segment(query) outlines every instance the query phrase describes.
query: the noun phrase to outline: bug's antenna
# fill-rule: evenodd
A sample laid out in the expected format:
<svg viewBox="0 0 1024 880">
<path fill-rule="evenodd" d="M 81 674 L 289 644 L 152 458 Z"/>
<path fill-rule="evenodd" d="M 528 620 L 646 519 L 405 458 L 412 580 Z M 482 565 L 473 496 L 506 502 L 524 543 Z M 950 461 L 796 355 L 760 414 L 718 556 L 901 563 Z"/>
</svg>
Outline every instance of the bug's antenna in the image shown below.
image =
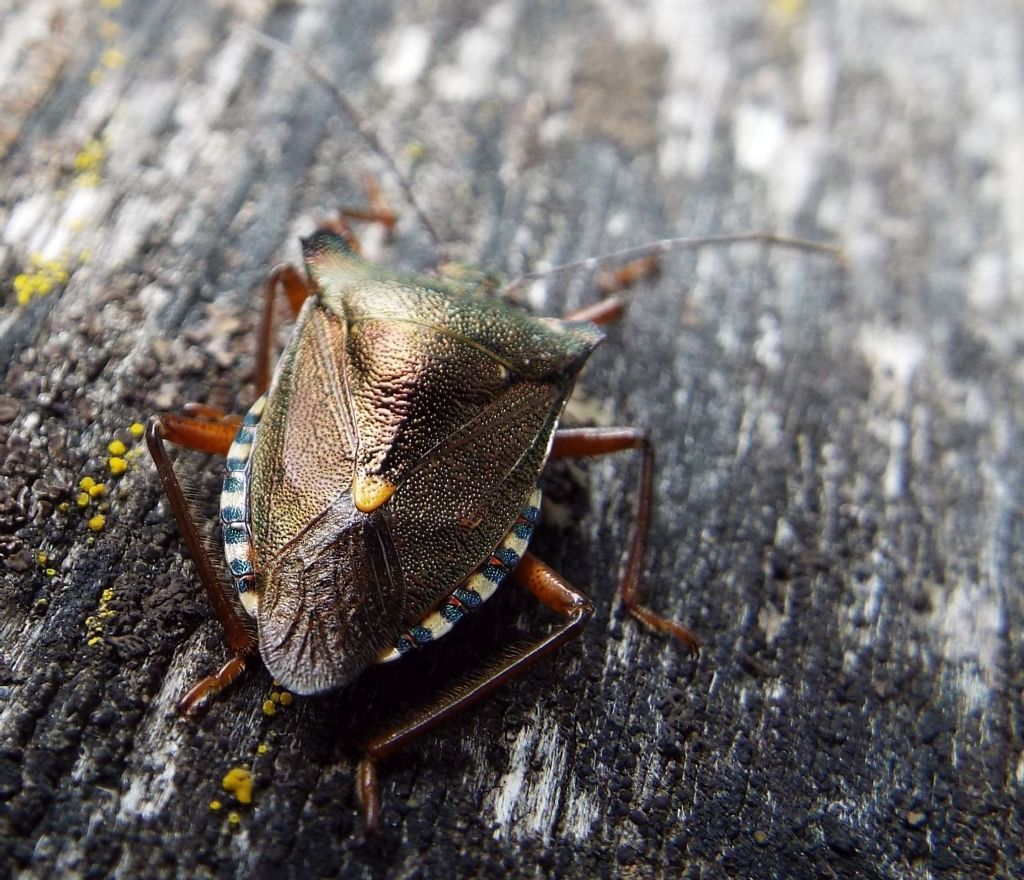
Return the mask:
<svg viewBox="0 0 1024 880">
<path fill-rule="evenodd" d="M 504 289 L 505 294 L 527 283 L 552 275 L 581 269 L 590 270 L 602 268 L 610 264 L 629 261 L 650 256 L 655 256 L 679 250 L 689 250 L 707 246 L 721 246 L 740 243 L 759 243 L 765 245 L 774 245 L 826 254 L 842 262 L 843 256 L 841 248 L 832 244 L 766 233 L 742 233 L 744 234 L 698 237 L 684 237 L 664 239 L 610 254 L 578 260 L 558 265 L 546 270 L 522 274 L 511 281 Z"/>
<path fill-rule="evenodd" d="M 416 200 L 409 182 L 399 169 L 389 152 L 385 149 L 371 125 L 330 79 L 292 47 L 277 39 L 244 24 L 236 24 L 236 28 L 270 49 L 284 52 L 312 79 L 318 83 L 327 91 L 343 114 L 354 127 L 367 145 L 384 161 L 390 172 L 397 180 L 407 202 L 415 214 L 420 225 L 426 230 L 435 248 L 440 250 L 441 245 L 438 233 Z"/>
</svg>

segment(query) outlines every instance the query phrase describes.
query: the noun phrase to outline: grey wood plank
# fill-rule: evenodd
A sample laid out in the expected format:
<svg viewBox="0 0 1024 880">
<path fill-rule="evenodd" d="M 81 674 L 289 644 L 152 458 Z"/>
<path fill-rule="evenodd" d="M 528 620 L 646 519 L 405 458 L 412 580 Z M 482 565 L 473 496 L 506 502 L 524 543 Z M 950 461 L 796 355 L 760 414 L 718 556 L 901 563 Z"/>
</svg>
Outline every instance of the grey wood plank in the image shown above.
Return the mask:
<svg viewBox="0 0 1024 880">
<path fill-rule="evenodd" d="M 1021 421 L 1024 274 L 1022 28 L 1019 3 L 662 3 L 654 2 L 476 3 L 41 3 L 0 5 L 1 267 L 0 394 L 0 858 L 10 874 L 33 877 L 409 876 L 936 877 L 1021 875 L 1022 862 Z M 369 241 L 382 262 L 423 269 L 437 257 L 385 169 L 293 60 L 260 47 L 235 24 L 258 26 L 319 65 L 371 119 L 444 237 L 445 255 L 510 275 L 667 236 L 770 229 L 839 243 L 846 261 L 751 246 L 671 254 L 586 369 L 570 419 L 643 426 L 657 443 L 659 503 L 646 579 L 651 605 L 692 625 L 707 643 L 696 661 L 621 617 L 613 599 L 639 468 L 629 455 L 552 469 L 536 551 L 597 600 L 598 614 L 578 644 L 383 764 L 384 829 L 366 842 L 352 784 L 359 743 L 385 719 L 552 620 L 511 588 L 409 668 L 374 669 L 350 691 L 263 712 L 272 682 L 257 669 L 189 724 L 172 709 L 186 687 L 226 656 L 148 459 L 133 440 L 124 476 L 109 478 L 107 443 L 150 414 L 194 399 L 235 411 L 248 407 L 259 287 L 274 262 L 298 259 L 297 238 L 338 205 L 360 203 L 362 175 L 377 172 L 403 218 L 394 242 Z M 591 300 L 593 274 L 580 271 L 528 289 L 529 307 L 553 315 Z M 182 454 L 198 507 L 213 517 L 220 465 Z M 16 276 L 44 277 L 43 260 L 58 261 L 71 277 L 19 306 Z M 220 785 L 226 771 L 248 762 L 257 781 L 252 806 L 236 807 Z M 109 495 L 81 512 L 74 501 L 83 475 L 106 479 Z M 85 524 L 106 503 L 102 530 Z"/>
</svg>

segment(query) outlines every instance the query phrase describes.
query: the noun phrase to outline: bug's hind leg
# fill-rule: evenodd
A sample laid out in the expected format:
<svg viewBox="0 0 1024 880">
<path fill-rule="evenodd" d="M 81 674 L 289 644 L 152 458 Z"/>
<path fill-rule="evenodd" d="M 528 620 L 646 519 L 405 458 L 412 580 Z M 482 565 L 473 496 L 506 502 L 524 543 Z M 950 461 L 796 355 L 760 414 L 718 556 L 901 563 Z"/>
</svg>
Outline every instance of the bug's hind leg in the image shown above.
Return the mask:
<svg viewBox="0 0 1024 880">
<path fill-rule="evenodd" d="M 697 653 L 701 643 L 694 633 L 677 622 L 659 615 L 643 604 L 640 582 L 647 549 L 648 536 L 652 517 L 654 458 L 653 446 L 644 432 L 633 428 L 582 428 L 578 429 L 563 429 L 556 432 L 550 456 L 554 458 L 595 456 L 633 449 L 641 449 L 643 458 L 635 523 L 629 546 L 624 573 L 619 588 L 620 599 L 630 614 L 649 628 L 672 635 L 692 653 Z"/>
<path fill-rule="evenodd" d="M 202 541 L 167 452 L 165 441 L 202 451 L 217 454 L 226 454 L 236 433 L 240 418 L 222 414 L 212 408 L 198 405 L 191 407 L 190 412 L 203 415 L 161 414 L 152 418 L 147 426 L 146 440 L 169 502 L 209 600 L 224 629 L 227 642 L 234 655 L 216 674 L 205 678 L 192 688 L 179 703 L 179 709 L 187 714 L 205 695 L 224 689 L 244 671 L 246 659 L 256 653 L 256 638 L 236 611 Z"/>
<path fill-rule="evenodd" d="M 511 575 L 547 606 L 566 618 L 556 629 L 545 637 L 527 646 L 477 678 L 472 679 L 453 693 L 447 693 L 408 722 L 376 737 L 367 746 L 358 771 L 357 790 L 365 814 L 367 831 L 375 831 L 379 825 L 380 797 L 377 763 L 434 726 L 460 712 L 521 674 L 540 660 L 581 633 L 593 613 L 593 606 L 588 598 L 573 587 L 556 572 L 527 551 Z"/>
</svg>

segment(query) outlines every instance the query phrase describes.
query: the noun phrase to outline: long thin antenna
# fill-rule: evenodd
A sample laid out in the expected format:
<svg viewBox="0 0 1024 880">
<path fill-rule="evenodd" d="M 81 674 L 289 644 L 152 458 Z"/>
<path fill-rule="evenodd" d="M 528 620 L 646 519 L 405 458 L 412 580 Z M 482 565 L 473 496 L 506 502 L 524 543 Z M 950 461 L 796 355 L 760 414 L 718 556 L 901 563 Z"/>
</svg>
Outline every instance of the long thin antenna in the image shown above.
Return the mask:
<svg viewBox="0 0 1024 880">
<path fill-rule="evenodd" d="M 827 254 L 842 262 L 843 256 L 842 251 L 837 245 L 766 233 L 745 233 L 743 234 L 700 237 L 685 237 L 664 239 L 610 254 L 578 260 L 555 266 L 546 270 L 523 274 L 512 280 L 504 289 L 505 293 L 544 277 L 569 271 L 598 269 L 614 263 L 626 262 L 644 257 L 658 255 L 680 250 L 690 250 L 706 246 L 720 246 L 741 243 L 759 243 L 765 245 L 772 245 Z"/>
<path fill-rule="evenodd" d="M 439 235 L 425 213 L 420 207 L 413 193 L 411 185 L 399 169 L 388 151 L 384 148 L 371 125 L 344 95 L 338 87 L 324 74 L 292 47 L 277 39 L 244 24 L 235 24 L 236 28 L 270 49 L 284 52 L 312 79 L 318 83 L 327 91 L 343 114 L 370 148 L 384 161 L 390 172 L 398 182 L 405 198 L 421 225 L 427 232 L 435 248 L 440 250 L 441 244 Z"/>
</svg>

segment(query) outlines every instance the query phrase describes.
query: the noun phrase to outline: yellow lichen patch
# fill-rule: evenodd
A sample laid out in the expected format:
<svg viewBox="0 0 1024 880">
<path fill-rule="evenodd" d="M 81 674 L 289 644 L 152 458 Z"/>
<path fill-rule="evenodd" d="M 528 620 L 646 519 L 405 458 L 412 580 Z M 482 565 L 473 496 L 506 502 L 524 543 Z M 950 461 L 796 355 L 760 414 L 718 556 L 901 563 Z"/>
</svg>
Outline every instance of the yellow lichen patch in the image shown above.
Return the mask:
<svg viewBox="0 0 1024 880">
<path fill-rule="evenodd" d="M 96 514 L 88 520 L 87 524 L 90 530 L 97 532 L 103 529 L 106 523 L 106 517 L 102 514 Z"/>
<path fill-rule="evenodd" d="M 286 706 L 290 705 L 293 701 L 293 695 L 286 691 L 285 691 L 280 694 L 279 701 L 282 706 Z"/>
<path fill-rule="evenodd" d="M 49 560 L 48 554 L 43 551 L 38 551 L 36 555 L 36 560 L 39 565 L 45 565 Z"/>
<path fill-rule="evenodd" d="M 88 492 L 80 492 L 76 498 L 76 504 L 80 507 L 85 507 L 89 505 L 91 498 Z"/>
<path fill-rule="evenodd" d="M 239 803 L 248 805 L 252 803 L 253 783 L 251 771 L 246 766 L 234 767 L 223 777 L 222 786 L 225 791 L 233 795 Z"/>
<path fill-rule="evenodd" d="M 269 749 L 268 745 L 265 743 L 260 743 L 257 747 L 256 751 L 258 755 L 263 755 L 267 753 Z"/>
<path fill-rule="evenodd" d="M 108 444 L 108 451 L 115 456 L 123 456 L 127 450 L 127 448 L 121 440 L 115 439 Z"/>
<path fill-rule="evenodd" d="M 45 569 L 45 574 L 49 577 L 55 577 L 57 573 L 55 568 L 50 567 Z"/>
<path fill-rule="evenodd" d="M 145 425 L 139 422 L 135 422 L 128 429 L 131 435 L 136 439 L 141 438 L 145 432 Z"/>
<path fill-rule="evenodd" d="M 94 479 L 90 476 L 85 476 L 80 480 L 79 484 L 80 488 L 87 492 L 96 484 Z"/>
<path fill-rule="evenodd" d="M 109 606 L 115 595 L 113 589 L 105 588 L 100 595 L 96 613 L 86 618 L 85 623 L 87 631 L 87 645 L 92 646 L 102 644 L 103 622 L 116 614 Z"/>
<path fill-rule="evenodd" d="M 87 490 L 90 498 L 96 498 L 105 495 L 107 490 L 105 484 L 101 483 L 95 483 Z"/>
<path fill-rule="evenodd" d="M 46 295 L 67 282 L 70 276 L 66 264 L 59 260 L 44 258 L 39 252 L 31 255 L 29 269 L 16 275 L 13 281 L 13 287 L 18 304 L 23 306 L 28 305 L 34 297 Z"/>
<path fill-rule="evenodd" d="M 127 463 L 124 457 L 118 456 L 113 456 L 108 459 L 108 467 L 112 475 L 118 476 L 124 473 L 127 468 Z"/>
<path fill-rule="evenodd" d="M 237 811 L 233 811 L 228 814 L 228 821 L 231 826 L 238 826 L 241 822 L 241 816 Z"/>
<path fill-rule="evenodd" d="M 210 811 L 220 811 L 223 807 L 223 803 L 216 799 L 212 799 L 209 804 Z"/>
<path fill-rule="evenodd" d="M 86 143 L 84 147 L 74 156 L 73 165 L 76 176 L 76 181 L 80 186 L 94 187 L 99 185 L 102 179 L 101 174 L 106 155 L 106 151 L 102 142 L 92 137 Z"/>
<path fill-rule="evenodd" d="M 277 711 L 277 704 L 273 700 L 269 699 L 263 703 L 262 707 L 263 713 L 269 716 L 273 716 Z"/>
<path fill-rule="evenodd" d="M 108 69 L 119 69 L 125 66 L 125 57 L 122 51 L 112 47 L 105 50 L 101 57 L 101 64 Z"/>
<path fill-rule="evenodd" d="M 793 19 L 800 15 L 805 11 L 806 5 L 806 0 L 772 0 L 770 5 L 772 13 L 784 19 Z"/>
<path fill-rule="evenodd" d="M 422 143 L 417 141 L 408 144 L 405 148 L 405 152 L 408 159 L 414 163 L 418 162 L 424 158 L 426 151 Z"/>
</svg>

